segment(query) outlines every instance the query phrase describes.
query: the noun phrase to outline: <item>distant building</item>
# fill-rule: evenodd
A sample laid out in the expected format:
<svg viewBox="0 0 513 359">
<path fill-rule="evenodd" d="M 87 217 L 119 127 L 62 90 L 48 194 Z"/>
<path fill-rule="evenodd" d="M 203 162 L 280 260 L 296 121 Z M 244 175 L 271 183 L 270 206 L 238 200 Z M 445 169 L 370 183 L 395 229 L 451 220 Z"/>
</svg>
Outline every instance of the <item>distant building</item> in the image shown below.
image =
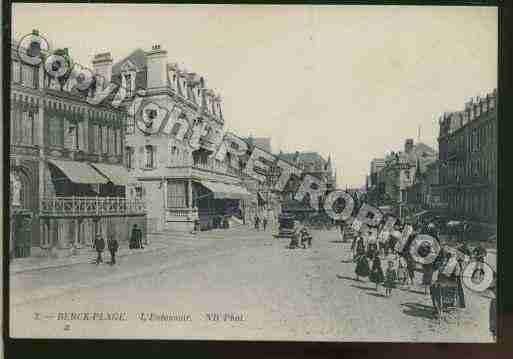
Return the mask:
<svg viewBox="0 0 513 359">
<path fill-rule="evenodd" d="M 251 137 L 243 138 L 244 142 L 245 141 L 250 145 L 256 146 L 270 153 L 272 153 L 271 138 L 267 137 L 255 137 L 249 136 Z"/>
<path fill-rule="evenodd" d="M 497 215 L 497 116 L 496 105 L 497 97 L 496 90 L 482 98 L 477 98 L 466 103 L 464 110 L 443 115 L 439 120 L 440 130 L 438 139 L 440 158 L 440 181 L 442 201 L 447 203 L 450 214 L 455 217 L 465 219 L 495 228 Z"/>
</svg>

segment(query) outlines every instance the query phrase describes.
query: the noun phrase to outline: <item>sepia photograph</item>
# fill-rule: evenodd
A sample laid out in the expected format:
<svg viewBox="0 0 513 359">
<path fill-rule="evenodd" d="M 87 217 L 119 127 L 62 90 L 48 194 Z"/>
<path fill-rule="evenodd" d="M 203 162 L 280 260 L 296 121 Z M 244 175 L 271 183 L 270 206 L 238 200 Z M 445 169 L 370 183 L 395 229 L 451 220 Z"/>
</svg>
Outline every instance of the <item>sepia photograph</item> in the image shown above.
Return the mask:
<svg viewBox="0 0 513 359">
<path fill-rule="evenodd" d="M 171 4 L 13 3 L 11 17 L 9 94 L 4 97 L 9 107 L 9 179 L 8 238 L 9 336 L 15 338 L 202 340 L 320 342 L 492 343 L 498 341 L 496 298 L 497 267 L 498 69 L 498 8 L 494 6 L 418 6 Z"/>
</svg>

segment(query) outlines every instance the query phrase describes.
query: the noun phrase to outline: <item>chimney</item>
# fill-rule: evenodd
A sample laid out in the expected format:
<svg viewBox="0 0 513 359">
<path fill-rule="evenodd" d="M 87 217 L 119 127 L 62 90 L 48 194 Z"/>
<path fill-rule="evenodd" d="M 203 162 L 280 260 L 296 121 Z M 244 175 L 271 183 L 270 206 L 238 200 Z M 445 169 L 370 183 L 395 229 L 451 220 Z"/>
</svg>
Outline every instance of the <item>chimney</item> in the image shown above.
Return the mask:
<svg viewBox="0 0 513 359">
<path fill-rule="evenodd" d="M 406 139 L 404 149 L 405 153 L 410 154 L 413 149 L 414 144 L 413 139 Z"/>
<path fill-rule="evenodd" d="M 104 53 L 100 53 L 95 55 L 92 62 L 93 64 L 93 69 L 95 73 L 99 75 L 103 79 L 99 82 L 103 84 L 102 88 L 106 87 L 106 83 L 107 84 L 111 82 L 112 72 L 112 66 L 113 60 L 109 51 Z"/>
<path fill-rule="evenodd" d="M 149 89 L 154 88 L 161 88 L 167 86 L 167 51 L 161 49 L 159 44 L 154 44 L 151 51 L 146 53 L 147 65 L 147 86 Z"/>
</svg>

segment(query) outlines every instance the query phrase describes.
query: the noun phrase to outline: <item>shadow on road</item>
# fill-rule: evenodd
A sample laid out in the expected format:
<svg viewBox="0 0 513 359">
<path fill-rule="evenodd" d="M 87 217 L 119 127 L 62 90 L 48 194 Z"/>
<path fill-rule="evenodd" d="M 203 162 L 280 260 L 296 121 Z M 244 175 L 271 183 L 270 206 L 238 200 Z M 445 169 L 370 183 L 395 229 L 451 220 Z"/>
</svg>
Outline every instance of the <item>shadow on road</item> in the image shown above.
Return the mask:
<svg viewBox="0 0 513 359">
<path fill-rule="evenodd" d="M 400 305 L 405 308 L 403 311 L 404 314 L 411 316 L 429 319 L 436 319 L 436 317 L 435 312 L 433 307 L 417 303 L 404 303 Z"/>
<path fill-rule="evenodd" d="M 340 279 L 353 280 L 351 281 L 360 282 L 362 281 L 358 280 L 357 280 L 353 277 L 344 276 L 339 274 L 337 274 L 336 277 Z"/>
<path fill-rule="evenodd" d="M 380 293 L 376 293 L 368 292 L 367 294 L 372 296 L 385 298 L 386 296 L 384 294 Z"/>
<path fill-rule="evenodd" d="M 354 285 L 350 285 L 351 287 L 364 290 L 375 290 L 375 287 L 366 287 Z"/>
<path fill-rule="evenodd" d="M 346 259 L 344 260 L 345 259 L 341 260 L 341 263 L 352 263 L 355 261 L 351 259 Z"/>
</svg>

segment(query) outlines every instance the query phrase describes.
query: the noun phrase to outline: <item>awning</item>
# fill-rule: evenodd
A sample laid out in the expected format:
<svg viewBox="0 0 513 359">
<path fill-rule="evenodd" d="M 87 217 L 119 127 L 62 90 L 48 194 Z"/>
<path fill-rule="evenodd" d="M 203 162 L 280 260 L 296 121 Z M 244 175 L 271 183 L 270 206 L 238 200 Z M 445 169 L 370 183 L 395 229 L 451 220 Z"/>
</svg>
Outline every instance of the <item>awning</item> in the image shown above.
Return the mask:
<svg viewBox="0 0 513 359">
<path fill-rule="evenodd" d="M 127 185 L 131 183 L 129 174 L 126 168 L 122 166 L 118 165 L 114 165 L 99 163 L 90 163 L 95 168 L 102 174 L 110 180 L 113 184 L 118 185 Z"/>
<path fill-rule="evenodd" d="M 246 189 L 240 186 L 222 183 L 221 182 L 201 181 L 201 184 L 208 189 L 213 193 L 213 198 L 218 199 L 250 199 L 252 196 Z"/>
<path fill-rule="evenodd" d="M 88 164 L 84 162 L 72 161 L 65 161 L 50 159 L 47 161 L 60 169 L 71 181 L 75 183 L 90 184 L 104 184 L 108 182 L 107 178 L 103 176 Z"/>
</svg>

